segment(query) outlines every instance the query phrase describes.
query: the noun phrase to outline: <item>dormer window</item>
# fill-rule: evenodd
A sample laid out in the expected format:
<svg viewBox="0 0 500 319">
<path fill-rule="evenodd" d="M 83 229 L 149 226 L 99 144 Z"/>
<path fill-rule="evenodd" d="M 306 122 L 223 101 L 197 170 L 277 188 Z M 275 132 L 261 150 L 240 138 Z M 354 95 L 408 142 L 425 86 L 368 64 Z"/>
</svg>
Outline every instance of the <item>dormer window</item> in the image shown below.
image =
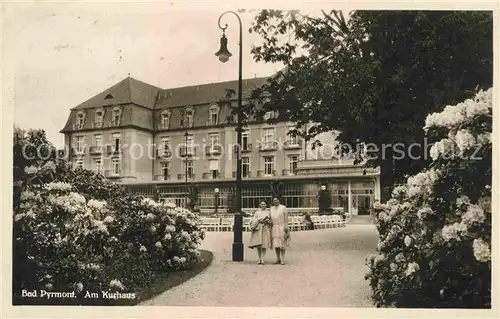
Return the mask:
<svg viewBox="0 0 500 319">
<path fill-rule="evenodd" d="M 102 110 L 96 110 L 95 114 L 94 127 L 98 128 L 102 127 L 103 121 L 104 111 Z"/>
<path fill-rule="evenodd" d="M 77 115 L 76 128 L 78 129 L 82 129 L 84 124 L 84 121 L 85 117 L 83 112 L 79 112 Z"/>
<path fill-rule="evenodd" d="M 273 112 L 271 111 L 269 111 L 265 113 L 264 116 L 264 120 L 266 120 L 266 121 L 272 118 L 273 116 Z"/>
<path fill-rule="evenodd" d="M 112 99 L 115 97 L 111 94 L 107 94 L 109 95 L 106 95 L 105 100 L 108 99 Z"/>
<path fill-rule="evenodd" d="M 186 110 L 186 121 L 187 127 L 192 127 L 194 122 L 194 114 L 193 110 Z"/>
<path fill-rule="evenodd" d="M 115 108 L 113 109 L 112 118 L 112 125 L 114 126 L 118 126 L 120 125 L 121 117 L 121 109 L 119 108 Z"/>
<path fill-rule="evenodd" d="M 216 105 L 214 105 L 209 108 L 209 125 L 218 125 L 219 123 L 219 107 Z"/>
<path fill-rule="evenodd" d="M 163 111 L 160 118 L 160 128 L 163 129 L 167 129 L 169 128 L 170 120 L 170 112 L 168 111 Z"/>
</svg>

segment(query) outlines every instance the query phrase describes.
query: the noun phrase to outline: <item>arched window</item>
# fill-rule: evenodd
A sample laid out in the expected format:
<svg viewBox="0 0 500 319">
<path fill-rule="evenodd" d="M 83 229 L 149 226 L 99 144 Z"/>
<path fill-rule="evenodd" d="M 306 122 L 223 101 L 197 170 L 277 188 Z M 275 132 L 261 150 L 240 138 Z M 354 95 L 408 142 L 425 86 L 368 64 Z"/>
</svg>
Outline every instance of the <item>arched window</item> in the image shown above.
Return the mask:
<svg viewBox="0 0 500 319">
<path fill-rule="evenodd" d="M 109 95 L 106 95 L 105 99 L 104 97 L 105 101 L 107 99 L 112 99 L 115 97 L 111 94 L 107 94 Z"/>
</svg>

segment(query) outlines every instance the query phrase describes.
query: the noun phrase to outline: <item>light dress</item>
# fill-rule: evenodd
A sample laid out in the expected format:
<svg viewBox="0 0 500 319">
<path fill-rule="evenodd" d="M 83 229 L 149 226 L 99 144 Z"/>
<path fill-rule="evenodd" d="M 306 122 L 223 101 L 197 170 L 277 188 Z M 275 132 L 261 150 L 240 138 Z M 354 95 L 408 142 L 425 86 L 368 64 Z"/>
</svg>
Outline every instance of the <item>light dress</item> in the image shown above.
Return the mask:
<svg viewBox="0 0 500 319">
<path fill-rule="evenodd" d="M 289 247 L 290 243 L 290 237 L 289 232 L 287 238 L 285 238 L 285 228 L 288 228 L 288 214 L 285 206 L 281 204 L 277 206 L 271 206 L 270 211 L 272 226 L 271 234 L 272 236 L 272 248 L 282 248 Z"/>
<path fill-rule="evenodd" d="M 264 248 L 266 249 L 271 247 L 271 238 L 270 227 L 260 222 L 266 217 L 271 216 L 268 209 L 263 210 L 259 208 L 254 214 L 252 219 L 249 224 L 251 233 L 249 244 L 249 248 Z"/>
</svg>

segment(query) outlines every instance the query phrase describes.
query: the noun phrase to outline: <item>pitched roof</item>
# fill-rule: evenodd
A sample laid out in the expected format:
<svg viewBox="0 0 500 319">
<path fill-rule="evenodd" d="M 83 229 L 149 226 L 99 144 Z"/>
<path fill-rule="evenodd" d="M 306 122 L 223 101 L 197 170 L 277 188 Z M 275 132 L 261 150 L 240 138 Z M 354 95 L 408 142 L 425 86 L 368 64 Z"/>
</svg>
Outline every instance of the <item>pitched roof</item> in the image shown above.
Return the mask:
<svg viewBox="0 0 500 319">
<path fill-rule="evenodd" d="M 231 89 L 237 92 L 238 88 L 238 81 L 229 81 L 223 82 L 198 85 L 161 90 L 158 94 L 158 102 L 155 108 L 159 109 L 160 108 L 186 106 L 198 105 L 216 102 L 226 97 L 226 90 Z M 243 97 L 249 94 L 253 89 L 266 83 L 268 77 L 264 77 L 260 78 L 248 79 L 243 80 Z"/>
<path fill-rule="evenodd" d="M 71 109 L 72 110 L 100 107 L 111 105 L 124 104 L 131 103 L 145 107 L 150 109 L 154 109 L 156 99 L 158 92 L 162 90 L 162 89 L 140 81 L 130 77 L 128 77 L 116 84 L 79 105 Z"/>
</svg>

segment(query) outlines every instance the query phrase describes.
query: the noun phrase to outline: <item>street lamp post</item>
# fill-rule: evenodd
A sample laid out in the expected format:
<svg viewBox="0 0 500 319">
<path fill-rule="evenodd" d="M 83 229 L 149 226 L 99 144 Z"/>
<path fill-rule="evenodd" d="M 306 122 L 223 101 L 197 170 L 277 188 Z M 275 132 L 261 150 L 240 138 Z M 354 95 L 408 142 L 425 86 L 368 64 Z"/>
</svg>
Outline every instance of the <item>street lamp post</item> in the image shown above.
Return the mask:
<svg viewBox="0 0 500 319">
<path fill-rule="evenodd" d="M 219 196 L 219 188 L 215 188 L 214 190 L 215 200 L 215 214 L 217 217 L 218 212 L 218 208 Z"/>
<path fill-rule="evenodd" d="M 185 187 L 188 194 L 188 198 L 186 198 L 186 205 L 189 199 L 190 201 L 189 194 L 190 194 L 188 184 L 188 151 L 187 146 L 189 133 L 188 135 L 188 127 L 185 118 L 185 111 L 181 108 L 180 112 L 183 119 L 181 121 L 181 125 L 184 129 L 185 127 L 184 140 L 184 154 L 185 160 L 184 158 L 185 166 Z"/>
<path fill-rule="evenodd" d="M 237 17 L 239 24 L 239 62 L 238 85 L 237 126 L 236 125 L 237 137 L 237 156 L 236 179 L 236 202 L 235 209 L 233 233 L 232 260 L 235 261 L 243 261 L 244 257 L 243 252 L 243 232 L 242 225 L 241 202 L 241 187 L 242 177 L 241 162 L 242 126 L 242 23 L 238 14 L 233 11 L 226 11 L 219 16 L 218 25 L 223 32 L 220 42 L 221 46 L 219 51 L 215 54 L 219 59 L 223 63 L 227 62 L 232 55 L 227 48 L 227 39 L 225 35 L 225 31 L 229 25 L 225 24 L 224 28 L 221 24 L 221 19 L 225 14 L 230 13 Z"/>
</svg>

